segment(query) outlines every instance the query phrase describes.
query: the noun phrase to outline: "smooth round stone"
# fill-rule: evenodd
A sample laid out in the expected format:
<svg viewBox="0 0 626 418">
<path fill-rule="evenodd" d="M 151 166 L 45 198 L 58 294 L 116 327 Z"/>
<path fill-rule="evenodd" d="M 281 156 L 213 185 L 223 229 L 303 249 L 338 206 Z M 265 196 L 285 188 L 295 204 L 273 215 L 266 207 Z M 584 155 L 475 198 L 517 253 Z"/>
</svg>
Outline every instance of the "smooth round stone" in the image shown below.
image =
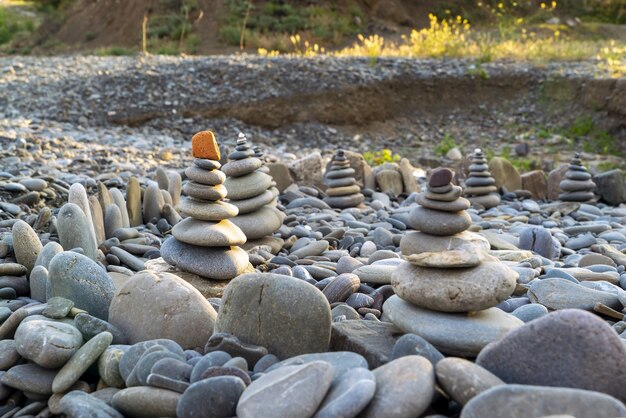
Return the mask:
<svg viewBox="0 0 626 418">
<path fill-rule="evenodd" d="M 224 183 L 226 179 L 226 175 L 222 171 L 218 170 L 207 170 L 200 168 L 196 166 L 190 166 L 185 169 L 185 175 L 191 180 L 197 183 L 208 186 L 212 186 L 219 185 Z"/>
<path fill-rule="evenodd" d="M 373 264 L 371 265 L 366 265 L 353 270 L 352 274 L 353 273 L 357 275 L 362 283 L 387 284 L 391 283 L 391 279 L 393 274 L 397 267 L 397 265 Z"/>
<path fill-rule="evenodd" d="M 82 336 L 78 330 L 69 324 L 44 320 L 31 320 L 22 322 L 15 333 L 15 344 L 17 352 L 24 358 L 30 360 L 43 367 L 50 368 L 57 368 L 63 366 L 79 348 L 83 342 Z"/>
<path fill-rule="evenodd" d="M 192 384 L 184 393 L 177 404 L 176 415 L 179 418 L 206 417 L 231 417 L 236 415 L 236 407 L 240 397 L 246 388 L 242 380 L 233 376 L 220 376 L 202 380 Z"/>
<path fill-rule="evenodd" d="M 125 351 L 119 362 L 118 370 L 123 380 L 129 380 L 137 364 L 140 360 L 142 356 L 148 352 L 161 351 L 165 350 L 177 354 L 181 358 L 185 358 L 185 354 L 182 348 L 174 341 L 167 339 L 156 339 L 137 343 L 131 346 L 116 346 L 124 349 Z"/>
<path fill-rule="evenodd" d="M 626 380 L 626 347 L 622 340 L 612 328 L 596 315 L 577 309 L 569 309 L 551 313 L 535 320 L 513 331 L 484 349 L 477 358 L 476 362 L 506 382 L 542 386 L 555 386 L 577 388 L 601 392 L 614 396 L 623 401 L 626 397 L 626 392 L 623 384 Z M 574 363 L 578 367 L 570 367 Z"/>
<path fill-rule="evenodd" d="M 570 239 L 565 243 L 565 247 L 574 250 L 578 250 L 584 248 L 590 247 L 598 242 L 592 234 L 588 233 L 578 237 Z"/>
<path fill-rule="evenodd" d="M 400 243 L 400 248 L 403 255 L 419 254 L 429 252 L 458 251 L 473 249 L 486 252 L 490 251 L 490 245 L 488 240 L 482 236 L 471 232 L 465 231 L 460 233 L 448 236 L 437 236 L 425 234 L 421 232 L 408 232 L 402 239 Z"/>
<path fill-rule="evenodd" d="M 252 273 L 239 276 L 229 283 L 224 292 L 215 331 L 233 334 L 243 342 L 262 346 L 280 358 L 284 358 L 306 353 L 327 351 L 330 340 L 331 324 L 330 307 L 324 295 L 318 289 L 304 281 L 281 275 Z M 249 301 L 258 301 L 252 305 Z M 254 322 L 249 320 L 255 318 Z"/>
<path fill-rule="evenodd" d="M 517 273 L 499 262 L 485 262 L 476 267 L 448 269 L 420 267 L 409 263 L 404 263 L 396 269 L 392 276 L 391 283 L 396 294 L 403 299 L 417 306 L 441 312 L 460 312 L 477 311 L 496 306 L 512 294 L 516 285 Z"/>
<path fill-rule="evenodd" d="M 2 186 L 3 190 L 14 193 L 21 193 L 26 192 L 29 190 L 25 186 L 19 183 L 7 183 Z"/>
<path fill-rule="evenodd" d="M 119 208 L 116 204 L 112 204 L 106 207 L 105 214 L 105 233 L 107 238 L 113 237 L 115 231 L 124 227 L 124 224 L 122 214 Z"/>
<path fill-rule="evenodd" d="M 152 339 L 170 339 L 176 342 L 185 349 L 203 347 L 213 331 L 213 326 L 217 313 L 209 302 L 191 285 L 177 276 L 167 273 L 155 273 L 144 271 L 133 275 L 119 290 L 111 302 L 109 322 L 120 330 L 128 339 L 131 344 Z"/>
<path fill-rule="evenodd" d="M 251 173 L 261 167 L 263 164 L 261 160 L 257 158 L 252 157 L 239 160 L 231 161 L 227 163 L 223 166 L 221 171 L 228 177 L 237 177 L 245 175 Z"/>
<path fill-rule="evenodd" d="M 536 303 L 531 303 L 519 307 L 512 312 L 511 314 L 526 323 L 543 316 L 548 314 L 548 309 L 544 306 L 540 304 Z"/>
<path fill-rule="evenodd" d="M 602 393 L 583 390 L 558 387 L 516 385 L 501 385 L 484 392 L 470 401 L 462 411 L 461 418 L 506 417 L 514 418 L 533 417 L 551 417 L 555 418 L 580 417 L 609 418 L 626 415 L 626 408 L 623 403 L 611 396 Z"/>
<path fill-rule="evenodd" d="M 602 265 L 611 266 L 615 267 L 616 265 L 615 261 L 608 257 L 604 255 L 595 253 L 585 254 L 579 261 L 578 264 L 579 267 L 586 267 L 594 265 Z"/>
<path fill-rule="evenodd" d="M 470 247 L 459 250 L 436 252 L 426 252 L 418 254 L 411 254 L 406 256 L 406 260 L 412 264 L 420 267 L 443 268 L 458 268 L 475 267 L 479 266 L 486 257 L 484 252 L 479 251 L 475 248 Z"/>
<path fill-rule="evenodd" d="M 266 374 L 254 381 L 244 392 L 240 399 L 236 409 L 237 416 L 241 418 L 255 418 L 263 416 L 272 417 L 284 417 L 303 418 L 313 416 L 318 408 L 331 385 L 333 377 L 333 369 L 331 365 L 325 362 L 318 361 L 298 366 L 289 366 L 283 367 Z"/>
<path fill-rule="evenodd" d="M 416 202 L 426 208 L 438 211 L 451 212 L 459 212 L 470 208 L 470 203 L 467 199 L 460 197 L 453 201 L 446 201 L 430 200 L 426 198 L 424 194 L 419 194 L 416 198 Z"/>
<path fill-rule="evenodd" d="M 581 171 L 567 171 L 565 175 L 566 178 L 571 180 L 580 181 L 586 181 L 591 179 L 591 174 L 587 172 Z"/>
<path fill-rule="evenodd" d="M 228 177 L 224 183 L 224 185 L 228 191 L 227 193 L 227 197 L 232 200 L 236 200 L 247 199 L 256 196 L 265 191 L 270 187 L 273 180 L 272 177 L 259 171 L 254 171 L 256 172 L 240 177 Z"/>
<path fill-rule="evenodd" d="M 437 211 L 422 207 L 416 207 L 410 213 L 409 218 L 410 226 L 415 229 L 431 235 L 444 236 L 453 235 L 467 230 L 471 225 L 471 218 L 467 212 L 451 213 Z"/>
<path fill-rule="evenodd" d="M 376 379 L 376 391 L 374 397 L 367 407 L 359 416 L 365 418 L 392 417 L 414 417 L 421 416 L 429 406 L 435 393 L 435 378 L 434 369 L 429 360 L 420 356 L 405 356 L 379 367 L 373 371 Z"/>
<path fill-rule="evenodd" d="M 356 194 L 344 196 L 327 196 L 322 200 L 331 207 L 341 209 L 356 207 L 363 203 L 365 199 L 364 195 L 361 193 L 356 193 Z"/>
<path fill-rule="evenodd" d="M 459 186 L 454 186 L 450 185 L 450 190 L 443 193 L 438 193 L 430 189 L 423 194 L 423 199 L 434 200 L 432 201 L 450 202 L 454 201 L 461 197 L 463 189 Z M 437 190 L 437 188 L 434 189 Z"/>
<path fill-rule="evenodd" d="M 219 161 L 210 159 L 202 158 L 197 158 L 192 162 L 198 167 L 205 170 L 217 170 L 221 168 L 221 165 Z"/>
<path fill-rule="evenodd" d="M 437 379 L 446 393 L 454 400 L 461 405 L 467 404 L 471 399 L 484 392 L 496 386 L 505 385 L 505 382 L 482 367 L 470 361 L 460 358 L 449 357 L 438 362 L 435 368 Z"/>
<path fill-rule="evenodd" d="M 252 197 L 248 199 L 238 200 L 230 200 L 230 203 L 237 207 L 240 215 L 252 212 L 257 210 L 270 203 L 274 200 L 274 194 L 271 190 L 266 190 L 266 191 L 256 196 Z"/>
<path fill-rule="evenodd" d="M 12 235 L 15 257 L 18 263 L 25 266 L 29 273 L 33 268 L 37 258 L 43 247 L 36 232 L 26 222 L 19 220 L 12 226 Z"/>
<path fill-rule="evenodd" d="M 317 241 L 314 241 L 305 246 L 294 251 L 290 255 L 300 258 L 303 258 L 309 256 L 317 256 L 323 253 L 328 250 L 329 246 L 329 242 L 325 240 L 321 240 Z"/>
<path fill-rule="evenodd" d="M 331 179 L 325 179 L 324 184 L 325 184 L 329 187 L 327 188 L 333 188 L 351 186 L 357 184 L 356 180 L 352 177 L 345 177 L 347 178 Z"/>
<path fill-rule="evenodd" d="M 486 177 L 470 176 L 465 182 L 466 186 L 471 187 L 478 187 L 495 185 L 495 181 L 496 180 L 491 177 Z"/>
<path fill-rule="evenodd" d="M 69 250 L 75 248 L 82 248 L 86 256 L 95 261 L 97 252 L 95 237 L 91 234 L 92 228 L 83 210 L 77 205 L 71 203 L 67 203 L 60 209 L 57 219 L 57 227 L 60 243 L 64 249 Z"/>
<path fill-rule="evenodd" d="M 222 185 L 208 186 L 190 181 L 183 185 L 182 189 L 182 193 L 187 196 L 189 196 L 196 199 L 210 201 L 217 201 L 225 198 L 227 194 L 226 188 Z"/>
<path fill-rule="evenodd" d="M 596 303 L 601 303 L 613 309 L 621 310 L 622 306 L 617 295 L 608 292 L 591 289 L 561 278 L 548 278 L 541 280 L 533 281 L 528 291 L 528 295 L 532 303 L 539 303 L 550 309 L 555 310 L 573 308 L 588 310 L 593 312 Z"/>
<path fill-rule="evenodd" d="M 234 160 L 242 160 L 251 157 L 255 155 L 255 152 L 251 149 L 246 150 L 240 149 L 242 150 L 237 150 L 233 152 L 228 155 L 229 159 Z"/>
<path fill-rule="evenodd" d="M 474 163 L 470 165 L 469 170 L 469 171 L 474 172 L 481 172 L 486 171 L 490 168 L 484 163 Z"/>
<path fill-rule="evenodd" d="M 41 302 L 45 302 L 47 299 L 46 293 L 48 288 L 50 287 L 48 275 L 48 271 L 42 266 L 36 266 L 33 270 L 30 275 L 29 285 L 30 289 L 30 297 Z"/>
<path fill-rule="evenodd" d="M 19 390 L 28 392 L 32 394 L 43 395 L 46 397 L 52 395 L 52 382 L 57 373 L 57 370 L 44 368 L 34 363 L 28 363 L 14 366 L 4 373 L 0 373 L 0 384 Z"/>
<path fill-rule="evenodd" d="M 471 357 L 476 355 L 488 344 L 499 339 L 508 332 L 522 325 L 523 322 L 497 308 L 491 308 L 477 312 L 453 314 L 437 312 L 414 306 L 395 295 L 387 299 L 383 306 L 383 313 L 380 320 L 394 323 L 398 328 L 407 333 L 413 333 L 422 337 L 432 344 L 439 350 L 445 354 Z"/>
<path fill-rule="evenodd" d="M 35 262 L 35 266 L 43 266 L 47 270 L 49 267 L 50 262 L 54 256 L 62 252 L 63 252 L 63 247 L 59 244 L 55 242 L 51 241 L 46 244 L 41 251 L 38 256 Z"/>
<path fill-rule="evenodd" d="M 80 313 L 74 317 L 74 324 L 86 340 L 89 340 L 104 331 L 110 332 L 113 336 L 113 340 L 112 344 L 124 344 L 128 342 L 126 336 L 121 333 L 121 331 L 111 324 L 107 322 L 86 313 Z"/>
<path fill-rule="evenodd" d="M 202 221 L 191 218 L 187 218 L 174 226 L 172 230 L 172 235 L 179 241 L 198 246 L 220 247 L 231 246 L 238 246 L 246 243 L 246 237 L 243 232 L 228 220 L 223 220 L 218 222 Z"/>
<path fill-rule="evenodd" d="M 75 390 L 66 394 L 59 400 L 59 411 L 69 417 L 89 416 L 94 417 L 123 418 L 123 415 L 117 411 L 104 401 L 84 392 L 80 390 Z"/>
<path fill-rule="evenodd" d="M 106 331 L 99 334 L 87 342 L 74 353 L 70 359 L 59 371 L 55 377 L 52 386 L 53 393 L 61 393 L 67 391 L 87 370 L 91 365 L 95 363 L 107 347 L 112 343 L 113 336 Z"/>
<path fill-rule="evenodd" d="M 0 340 L 0 370 L 4 371 L 7 370 L 16 364 L 21 358 L 21 357 L 16 348 L 16 342 L 12 339 L 6 339 L 4 340 Z"/>
<path fill-rule="evenodd" d="M 181 397 L 180 393 L 158 388 L 148 387 L 131 387 L 120 391 L 115 394 L 112 400 L 112 406 L 126 417 L 142 418 L 165 417 L 175 417 L 177 405 Z"/>
<path fill-rule="evenodd" d="M 142 207 L 143 223 L 151 222 L 155 219 L 161 219 L 161 212 L 165 204 L 164 198 L 162 193 L 157 184 L 150 184 L 146 189 L 143 195 L 143 205 Z"/>
<path fill-rule="evenodd" d="M 249 241 L 263 238 L 274 233 L 281 227 L 285 215 L 279 210 L 273 207 L 268 206 L 264 206 L 259 209 L 251 213 L 241 214 L 229 220 L 234 224 L 242 231 Z"/>
<path fill-rule="evenodd" d="M 497 190 L 497 186 L 493 185 L 493 186 L 468 187 L 467 186 L 464 190 L 464 195 L 469 196 L 479 196 L 486 195 L 492 193 L 496 193 L 498 189 Z"/>
<path fill-rule="evenodd" d="M 501 201 L 500 196 L 494 193 L 484 195 L 480 196 L 472 196 L 467 199 L 473 204 L 477 204 L 487 209 L 494 207 L 500 204 Z"/>
<path fill-rule="evenodd" d="M 358 368 L 368 368 L 367 360 L 362 356 L 356 353 L 348 351 L 341 351 L 337 352 L 327 352 L 304 354 L 284 360 L 266 369 L 267 373 L 282 367 L 306 364 L 321 361 L 330 364 L 333 369 L 333 379 L 338 378 L 350 370 Z"/>
<path fill-rule="evenodd" d="M 444 360 L 444 356 L 431 344 L 420 336 L 410 333 L 404 335 L 397 340 L 393 348 L 390 358 L 394 360 L 405 356 L 416 355 L 421 356 L 429 360 L 434 367 L 439 361 Z"/>
<path fill-rule="evenodd" d="M 214 351 L 208 353 L 202 357 L 195 364 L 190 374 L 190 379 L 189 379 L 192 384 L 201 380 L 202 380 L 202 375 L 209 369 L 215 367 L 221 367 L 233 358 L 228 353 L 221 351 Z"/>
<path fill-rule="evenodd" d="M 22 265 L 17 263 L 6 262 L 0 265 L 0 276 L 21 276 L 26 275 L 28 271 L 26 267 Z"/>
<path fill-rule="evenodd" d="M 211 202 L 201 201 L 187 197 L 181 200 L 179 207 L 179 210 L 186 215 L 199 220 L 212 221 L 218 221 L 234 217 L 238 214 L 238 209 L 230 203 L 219 201 Z"/>
<path fill-rule="evenodd" d="M 52 295 L 72 300 L 77 308 L 85 310 L 92 315 L 104 320 L 108 320 L 109 306 L 115 292 L 115 286 L 110 276 L 94 261 L 83 255 L 67 251 L 55 256 L 50 262 L 49 277 Z"/>
<path fill-rule="evenodd" d="M 440 167 L 432 171 L 432 172 L 428 180 L 428 187 L 443 187 L 449 184 L 452 180 L 454 173 L 449 169 L 444 167 Z"/>
<path fill-rule="evenodd" d="M 128 182 L 126 190 L 126 197 L 127 209 L 129 217 L 129 224 L 131 227 L 138 226 L 142 224 L 143 218 L 142 208 L 141 187 L 137 178 L 135 177 L 131 177 Z"/>
<path fill-rule="evenodd" d="M 531 250 L 542 256 L 552 260 L 559 257 L 561 246 L 552 236 L 549 230 L 542 227 L 527 227 L 522 230 L 519 235 L 519 249 Z"/>
<path fill-rule="evenodd" d="M 561 191 L 568 192 L 576 192 L 581 191 L 583 192 L 590 191 L 595 189 L 595 184 L 592 180 L 582 181 L 578 181 L 566 179 L 561 181 L 559 185 Z"/>
<path fill-rule="evenodd" d="M 593 200 L 595 196 L 592 191 L 578 191 L 574 192 L 566 192 L 559 194 L 559 200 L 565 201 L 578 202 L 585 202 Z"/>
<path fill-rule="evenodd" d="M 138 383 L 142 386 L 149 386 L 148 382 L 148 378 L 152 371 L 153 366 L 158 362 L 162 360 L 167 360 L 184 361 L 183 357 L 177 354 L 164 350 L 159 350 L 161 351 L 146 352 L 138 361 L 133 372 L 134 373 Z"/>
<path fill-rule="evenodd" d="M 326 191 L 327 196 L 342 196 L 360 193 L 361 191 L 360 185 L 354 185 L 338 187 L 329 187 Z"/>
<path fill-rule="evenodd" d="M 356 172 L 353 168 L 342 168 L 338 169 L 334 169 L 329 171 L 325 174 L 325 178 L 329 179 L 333 179 L 349 177 L 354 177 L 354 176 Z"/>
<path fill-rule="evenodd" d="M 124 354 L 130 347 L 126 345 L 110 345 L 102 354 L 98 360 L 97 366 L 99 375 L 106 385 L 110 387 L 121 388 L 125 387 L 125 382 L 120 373 L 120 367 L 119 369 L 120 362 Z"/>
<path fill-rule="evenodd" d="M 248 255 L 244 250 L 237 246 L 225 247 L 201 247 L 181 242 L 172 237 L 166 240 L 160 249 L 161 255 L 167 263 L 185 271 L 190 272 L 203 277 L 216 280 L 229 280 L 244 273 L 248 269 L 249 263 Z"/>
<path fill-rule="evenodd" d="M 376 382 L 374 374 L 366 368 L 355 368 L 348 371 L 337 376 L 323 402 L 318 409 L 315 418 L 351 418 L 357 416 L 369 403 L 375 394 L 376 388 Z"/>
</svg>

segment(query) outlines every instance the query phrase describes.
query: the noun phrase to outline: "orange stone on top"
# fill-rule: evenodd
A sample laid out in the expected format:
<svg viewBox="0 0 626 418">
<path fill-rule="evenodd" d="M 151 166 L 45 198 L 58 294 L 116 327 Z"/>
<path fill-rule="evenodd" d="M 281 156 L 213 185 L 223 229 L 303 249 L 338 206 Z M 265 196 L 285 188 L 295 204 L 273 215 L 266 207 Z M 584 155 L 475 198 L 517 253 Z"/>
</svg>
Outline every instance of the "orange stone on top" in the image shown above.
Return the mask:
<svg viewBox="0 0 626 418">
<path fill-rule="evenodd" d="M 195 134 L 192 138 L 192 153 L 195 158 L 208 159 L 218 161 L 220 160 L 220 150 L 214 135 L 212 131 L 202 131 Z"/>
</svg>

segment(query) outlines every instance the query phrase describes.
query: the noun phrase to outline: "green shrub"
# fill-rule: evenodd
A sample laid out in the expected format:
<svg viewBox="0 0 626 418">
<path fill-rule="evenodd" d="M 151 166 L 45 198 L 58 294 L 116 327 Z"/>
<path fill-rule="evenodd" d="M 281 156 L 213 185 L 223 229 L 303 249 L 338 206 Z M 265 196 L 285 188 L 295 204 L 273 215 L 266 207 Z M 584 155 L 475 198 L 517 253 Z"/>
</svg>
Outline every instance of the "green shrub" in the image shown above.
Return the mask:
<svg viewBox="0 0 626 418">
<path fill-rule="evenodd" d="M 443 138 L 440 144 L 435 147 L 434 149 L 436 154 L 443 156 L 444 156 L 452 149 L 458 146 L 453 136 L 448 133 L 446 133 Z"/>
</svg>

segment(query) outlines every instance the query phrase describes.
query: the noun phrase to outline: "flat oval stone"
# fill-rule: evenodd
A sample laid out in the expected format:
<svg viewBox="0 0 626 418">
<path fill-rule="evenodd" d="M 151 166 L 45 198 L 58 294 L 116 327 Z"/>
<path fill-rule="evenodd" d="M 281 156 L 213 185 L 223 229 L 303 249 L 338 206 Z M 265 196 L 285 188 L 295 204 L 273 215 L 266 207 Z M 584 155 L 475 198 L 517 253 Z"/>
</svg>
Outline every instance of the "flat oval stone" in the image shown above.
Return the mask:
<svg viewBox="0 0 626 418">
<path fill-rule="evenodd" d="M 421 267 L 408 263 L 404 263 L 395 270 L 392 276 L 391 283 L 396 294 L 406 301 L 420 307 L 440 312 L 459 312 L 478 311 L 496 306 L 512 294 L 516 285 L 517 273 L 499 262 L 484 262 L 475 267 L 450 269 Z"/>
<path fill-rule="evenodd" d="M 207 202 L 189 198 L 183 198 L 178 209 L 186 215 L 199 220 L 212 221 L 218 221 L 234 217 L 238 214 L 238 209 L 231 204 L 223 201 Z"/>
<path fill-rule="evenodd" d="M 245 391 L 239 400 L 236 410 L 237 416 L 241 418 L 256 418 L 261 416 L 292 417 L 311 417 L 318 408 L 331 385 L 333 374 L 333 369 L 328 363 L 319 361 L 297 366 L 288 366 L 280 368 L 264 375 L 253 382 Z"/>
<path fill-rule="evenodd" d="M 228 220 L 222 220 L 218 222 L 202 221 L 191 218 L 187 218 L 174 226 L 172 230 L 172 235 L 179 241 L 194 245 L 206 247 L 207 246 L 213 247 L 236 246 L 246 243 L 246 237 L 241 230 Z"/>
<path fill-rule="evenodd" d="M 381 320 L 391 322 L 404 332 L 411 333 L 421 336 L 445 354 L 471 357 L 476 355 L 488 344 L 501 338 L 501 336 L 524 324 L 521 320 L 497 308 L 490 308 L 479 312 L 453 314 L 437 312 L 415 306 L 394 295 L 385 301 Z"/>
<path fill-rule="evenodd" d="M 20 264 L 16 263 L 4 262 L 6 263 L 0 264 L 0 276 L 21 276 L 26 275 L 28 271 L 26 267 Z"/>
<path fill-rule="evenodd" d="M 54 321 L 40 320 L 30 320 L 21 323 L 15 334 L 15 342 L 18 353 L 23 357 L 34 362 L 42 367 L 51 368 L 57 368 L 63 366 L 79 348 L 83 342 L 82 336 L 76 328 L 68 324 Z"/>
<path fill-rule="evenodd" d="M 356 193 L 351 195 L 339 196 L 326 196 L 323 200 L 327 205 L 333 208 L 343 209 L 348 208 L 356 207 L 363 203 L 365 199 L 364 195 L 361 193 Z"/>
<path fill-rule="evenodd" d="M 124 353 L 128 350 L 130 346 L 116 345 L 110 345 L 101 355 L 98 361 L 98 372 L 100 377 L 109 387 L 122 388 L 125 386 L 125 382 L 120 373 L 119 365 Z"/>
<path fill-rule="evenodd" d="M 200 200 L 217 201 L 225 198 L 227 194 L 226 188 L 222 185 L 208 186 L 193 182 L 194 181 L 189 181 L 183 185 L 182 192 L 185 195 Z"/>
<path fill-rule="evenodd" d="M 454 174 L 449 168 L 441 167 L 432 171 L 428 180 L 428 185 L 431 187 L 440 187 L 448 185 L 452 180 Z"/>
<path fill-rule="evenodd" d="M 490 250 L 490 245 L 488 240 L 482 236 L 468 231 L 465 231 L 460 233 L 448 236 L 436 236 L 425 234 L 421 232 L 409 232 L 403 237 L 400 243 L 400 248 L 403 255 L 419 254 L 426 252 L 440 252 L 452 250 L 464 250 L 468 248 L 473 248 L 487 252 Z"/>
<path fill-rule="evenodd" d="M 584 390 L 555 387 L 519 385 L 505 385 L 495 387 L 481 394 L 468 403 L 461 413 L 461 418 L 482 418 L 490 416 L 498 416 L 514 418 L 537 417 L 581 417 L 610 418 L 626 415 L 626 408 L 624 404 L 611 396 L 602 393 Z"/>
<path fill-rule="evenodd" d="M 529 298 L 533 302 L 542 304 L 548 308 L 556 310 L 560 309 L 575 308 L 593 311 L 596 303 L 602 303 L 613 309 L 617 309 L 621 310 L 622 306 L 617 295 L 607 292 L 588 288 L 577 284 L 562 278 L 546 278 L 546 279 L 535 281 L 531 284 L 528 294 Z"/>
<path fill-rule="evenodd" d="M 474 397 L 496 386 L 505 385 L 502 380 L 482 367 L 470 361 L 460 358 L 448 357 L 438 362 L 435 368 L 436 372 L 437 380 L 448 395 L 461 405 L 465 405 Z"/>
<path fill-rule="evenodd" d="M 204 158 L 197 158 L 192 162 L 198 167 L 207 170 L 216 170 L 221 168 L 221 163 L 217 160 L 208 159 Z"/>
<path fill-rule="evenodd" d="M 470 201 L 464 198 L 460 197 L 453 201 L 445 201 L 431 200 L 426 198 L 424 194 L 419 194 L 416 198 L 416 202 L 422 206 L 426 208 L 439 211 L 452 212 L 459 212 L 470 208 Z"/>
<path fill-rule="evenodd" d="M 240 215 L 252 212 L 257 210 L 266 205 L 270 203 L 274 200 L 274 195 L 271 190 L 266 190 L 266 191 L 256 196 L 247 199 L 237 200 L 230 200 L 229 202 L 238 208 Z"/>
<path fill-rule="evenodd" d="M 207 170 L 200 168 L 196 166 L 190 166 L 185 169 L 185 175 L 191 180 L 195 182 L 203 185 L 212 186 L 223 184 L 226 178 L 226 176 L 222 171 L 218 170 Z"/>
<path fill-rule="evenodd" d="M 79 390 L 75 390 L 64 395 L 59 402 L 60 411 L 69 417 L 87 416 L 113 418 L 123 418 L 123 415 L 110 406 L 104 401 L 84 392 Z"/>
<path fill-rule="evenodd" d="M 119 411 L 123 413 L 124 416 L 140 418 L 167 417 L 175 417 L 177 405 L 181 397 L 180 393 L 164 389 L 141 386 L 124 389 L 116 393 L 112 400 L 112 406 Z"/>
<path fill-rule="evenodd" d="M 178 403 L 175 415 L 179 418 L 188 418 L 205 416 L 212 417 L 228 417 L 235 416 L 237 404 L 241 395 L 246 388 L 243 382 L 239 378 L 231 376 L 220 376 L 202 380 L 192 384 L 183 394 Z"/>
<path fill-rule="evenodd" d="M 348 351 L 340 351 L 336 352 L 328 352 L 304 354 L 287 359 L 273 365 L 265 370 L 268 373 L 282 367 L 299 365 L 322 361 L 331 365 L 333 369 L 333 380 L 338 379 L 350 370 L 360 368 L 368 368 L 367 360 L 360 354 Z"/>
<path fill-rule="evenodd" d="M 57 373 L 57 370 L 44 368 L 33 363 L 29 363 L 14 366 L 0 376 L 0 383 L 6 386 L 23 391 L 27 391 L 30 393 L 47 396 L 52 395 L 52 382 Z"/>
<path fill-rule="evenodd" d="M 386 416 L 409 417 L 420 416 L 428 407 L 435 393 L 435 377 L 433 365 L 426 358 L 419 356 L 405 356 L 379 367 L 373 371 L 376 379 L 376 391 L 374 397 L 367 407 L 359 416 L 365 418 L 373 418 Z"/>
<path fill-rule="evenodd" d="M 356 416 L 366 407 L 373 397 L 376 390 L 376 383 L 374 374 L 366 368 L 355 368 L 337 376 L 329 391 L 314 417 L 317 418 L 351 418 Z"/>
<path fill-rule="evenodd" d="M 248 270 L 249 262 L 248 255 L 244 250 L 237 246 L 225 247 L 201 247 L 188 244 L 179 241 L 174 238 L 169 238 L 163 244 L 161 248 L 161 255 L 166 262 L 181 269 L 198 275 L 207 278 L 217 280 L 228 280 L 240 275 Z"/>
<path fill-rule="evenodd" d="M 455 234 L 467 230 L 471 225 L 471 219 L 467 212 L 450 213 L 437 211 L 422 207 L 416 207 L 410 213 L 409 218 L 410 226 L 415 229 L 431 235 L 446 236 Z"/>
<path fill-rule="evenodd" d="M 272 181 L 272 177 L 259 171 L 255 171 L 247 175 L 239 177 L 228 177 L 224 183 L 224 185 L 228 191 L 227 194 L 228 199 L 235 200 L 247 199 L 258 195 L 267 190 L 271 185 Z"/>
<path fill-rule="evenodd" d="M 18 263 L 25 266 L 29 273 L 33 268 L 37 258 L 43 247 L 36 232 L 26 222 L 19 220 L 12 226 L 12 233 L 13 245 L 16 259 Z"/>
<path fill-rule="evenodd" d="M 249 158 L 246 158 L 239 160 L 230 161 L 223 166 L 222 170 L 226 176 L 231 177 L 237 177 L 245 175 L 251 173 L 261 167 L 263 163 L 260 159 L 253 157 Z"/>
<path fill-rule="evenodd" d="M 274 233 L 281 227 L 285 215 L 278 209 L 266 205 L 255 211 L 250 213 L 240 214 L 230 220 L 234 224 L 244 233 L 249 240 L 254 240 L 263 238 Z"/>
</svg>

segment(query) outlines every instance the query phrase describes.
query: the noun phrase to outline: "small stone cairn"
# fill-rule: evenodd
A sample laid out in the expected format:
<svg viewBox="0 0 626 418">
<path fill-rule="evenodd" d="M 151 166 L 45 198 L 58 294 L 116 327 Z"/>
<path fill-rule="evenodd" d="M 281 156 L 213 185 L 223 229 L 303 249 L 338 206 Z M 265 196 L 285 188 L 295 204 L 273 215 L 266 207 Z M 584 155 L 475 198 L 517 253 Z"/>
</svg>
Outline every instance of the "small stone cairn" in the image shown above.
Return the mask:
<svg viewBox="0 0 626 418">
<path fill-rule="evenodd" d="M 438 320 L 443 317 L 445 322 L 458 323 L 458 327 L 439 330 L 440 335 L 450 333 L 443 341 L 455 340 L 454 333 L 462 332 L 469 313 L 485 311 L 483 326 L 492 322 L 500 322 L 505 313 L 496 309 L 486 312 L 513 294 L 516 284 L 517 274 L 488 254 L 490 246 L 486 239 L 467 230 L 471 224 L 471 219 L 465 210 L 470 206 L 469 201 L 461 196 L 461 187 L 452 185 L 453 172 L 445 167 L 433 171 L 428 183 L 428 191 L 419 194 L 416 200 L 421 205 L 412 210 L 409 216 L 410 226 L 420 232 L 410 232 L 402 239 L 400 248 L 406 259 L 392 274 L 391 283 L 396 295 L 387 301 L 383 312 L 387 312 L 387 317 L 405 332 L 416 332 L 407 323 L 413 314 L 419 317 L 432 316 Z M 469 354 L 457 347 L 439 347 L 451 354 Z M 487 340 L 475 344 L 482 346 L 491 341 L 490 337 L 483 335 Z M 437 339 L 430 341 L 426 335 L 422 336 L 437 346 Z M 509 325 L 518 325 L 514 317 Z"/>
<path fill-rule="evenodd" d="M 223 201 L 227 194 L 227 189 L 223 184 L 226 178 L 225 174 L 220 170 L 220 152 L 212 131 L 202 131 L 192 137 L 192 151 L 195 158 L 194 164 L 185 170 L 185 174 L 191 180 L 182 187 L 184 196 L 178 208 L 186 218 L 174 226 L 171 237 L 161 246 L 161 255 L 166 262 L 182 270 L 207 278 L 217 280 L 229 280 L 241 274 L 247 269 L 249 263 L 247 253 L 238 247 L 246 242 L 246 235 L 229 220 L 238 214 L 238 207 Z"/>
<path fill-rule="evenodd" d="M 268 174 L 269 170 L 260 158 L 263 153 L 252 148 L 245 135 L 240 133 L 235 150 L 228 155 L 229 161 L 221 168 L 227 177 L 224 183 L 230 203 L 236 207 L 239 212 L 237 216 L 231 219 L 232 223 L 242 230 L 249 241 L 263 238 L 272 234 L 280 228 L 284 218 L 284 214 L 276 208 L 279 193 L 272 177 Z"/>
<path fill-rule="evenodd" d="M 497 206 L 500 202 L 500 197 L 497 191 L 496 181 L 488 170 L 487 161 L 481 149 L 477 148 L 474 152 L 469 170 L 469 175 L 465 182 L 464 196 L 472 203 L 478 204 L 487 209 Z"/>
<path fill-rule="evenodd" d="M 327 196 L 323 199 L 330 207 L 341 209 L 355 207 L 364 202 L 364 196 L 361 192 L 361 189 L 354 176 L 356 171 L 350 167 L 350 163 L 343 150 L 339 149 L 333 158 L 330 168 L 326 173 L 324 183 L 329 187 L 326 191 Z"/>
<path fill-rule="evenodd" d="M 561 192 L 559 195 L 559 200 L 575 202 L 586 202 L 593 201 L 595 196 L 594 195 L 595 183 L 591 180 L 591 175 L 582 164 L 579 153 L 576 153 L 572 159 L 565 174 L 565 178 L 560 182 L 559 187 Z"/>
</svg>

